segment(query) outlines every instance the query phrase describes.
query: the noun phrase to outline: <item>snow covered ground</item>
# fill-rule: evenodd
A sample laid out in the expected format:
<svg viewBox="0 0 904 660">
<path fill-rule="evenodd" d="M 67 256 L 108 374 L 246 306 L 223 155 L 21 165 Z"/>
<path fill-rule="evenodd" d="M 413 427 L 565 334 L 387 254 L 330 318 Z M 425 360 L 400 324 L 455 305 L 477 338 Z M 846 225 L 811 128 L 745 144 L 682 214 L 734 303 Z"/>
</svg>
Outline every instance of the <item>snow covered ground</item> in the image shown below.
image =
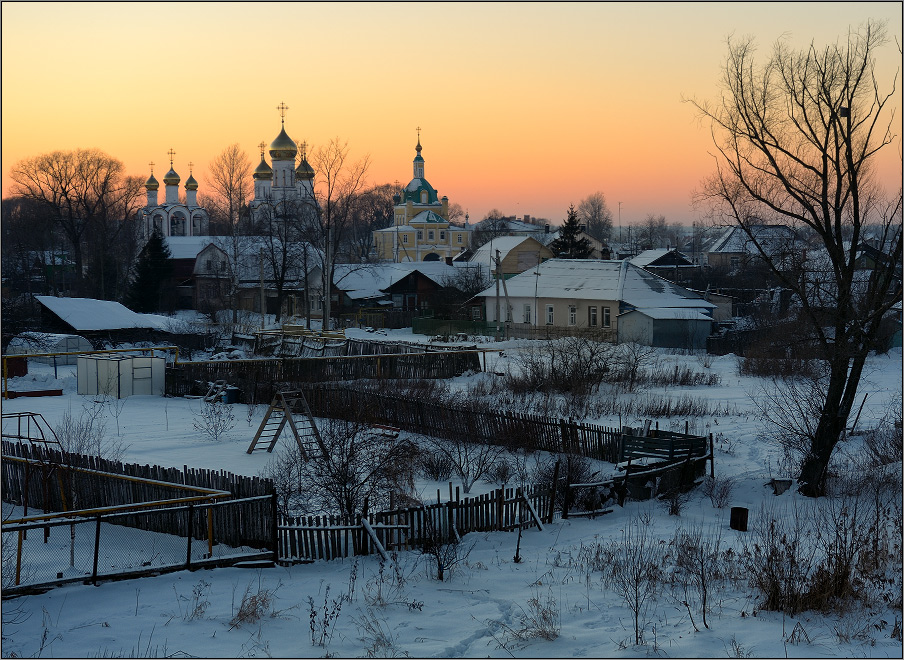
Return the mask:
<svg viewBox="0 0 904 660">
<path fill-rule="evenodd" d="M 24 657 L 140 656 L 145 657 L 353 657 L 357 656 L 468 657 L 630 657 L 654 655 L 673 657 L 902 657 L 902 645 L 891 633 L 902 612 L 874 603 L 869 608 L 855 605 L 844 615 L 806 612 L 794 618 L 759 609 L 759 597 L 740 575 L 718 580 L 705 629 L 697 603 L 675 584 L 661 583 L 641 617 L 643 645 L 635 645 L 634 613 L 599 565 L 600 558 L 640 524 L 662 552 L 665 571 L 674 565 L 672 542 L 678 530 L 700 529 L 737 554 L 751 535 L 728 528 L 729 506 L 748 507 L 752 528 L 763 515 L 788 517 L 795 508 L 809 516 L 814 503 L 790 490 L 776 497 L 766 481 L 785 477 L 780 450 L 759 437 L 764 426 L 751 402 L 758 379 L 739 376 L 734 356 L 704 358 L 661 351 L 660 361 L 720 375 L 719 387 L 649 388 L 645 392 L 709 398 L 730 414 L 689 420 L 692 430 L 716 436 L 715 473 L 736 481 L 728 506 L 718 510 L 705 495 L 696 491 L 678 516 L 669 516 L 663 502 L 631 502 L 598 519 L 569 519 L 523 533 L 519 562 L 514 562 L 518 533 L 472 533 L 463 539 L 470 552 L 445 583 L 434 580 L 429 560 L 413 552 L 399 554 L 395 565 L 382 565 L 377 556 L 265 569 L 231 568 L 188 572 L 88 586 L 74 585 L 3 602 L 2 655 Z M 237 425 L 216 445 L 193 428 L 198 400 L 135 396 L 106 409 L 107 434 L 125 447 L 124 461 L 228 470 L 243 475 L 259 474 L 272 457 L 265 453 L 245 454 L 265 407 L 233 406 Z M 5 400 L 3 413 L 29 411 L 42 414 L 53 427 L 68 413 L 76 418 L 89 400 L 76 394 L 75 367 L 54 368 L 31 362 L 29 376 L 9 381 L 12 390 L 62 388 L 64 396 Z M 858 424 L 868 429 L 902 398 L 902 352 L 871 357 L 860 392 L 869 394 Z M 487 354 L 487 373 L 459 377 L 452 385 L 462 389 L 500 369 L 525 342 L 483 343 L 479 348 L 500 349 Z M 378 334 L 350 329 L 349 336 L 425 342 L 427 338 L 399 330 Z M 585 420 L 609 426 L 639 424 L 643 421 L 603 417 Z M 261 605 L 262 619 L 242 615 L 252 601 Z M 435 497 L 437 483 L 419 483 L 424 498 Z M 662 420 L 661 427 L 683 430 L 685 420 Z M 856 452 L 857 437 L 850 438 L 844 449 Z M 475 492 L 491 490 L 494 485 L 478 483 Z"/>
</svg>

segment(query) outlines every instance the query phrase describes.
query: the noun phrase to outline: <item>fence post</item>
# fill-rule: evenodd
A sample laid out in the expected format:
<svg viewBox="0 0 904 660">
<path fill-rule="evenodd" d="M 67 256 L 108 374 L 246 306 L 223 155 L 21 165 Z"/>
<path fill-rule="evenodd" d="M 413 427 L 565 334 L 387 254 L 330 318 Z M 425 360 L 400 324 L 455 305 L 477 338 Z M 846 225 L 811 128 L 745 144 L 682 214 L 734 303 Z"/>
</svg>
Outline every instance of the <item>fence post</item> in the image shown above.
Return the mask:
<svg viewBox="0 0 904 660">
<path fill-rule="evenodd" d="M 97 574 L 99 551 L 101 520 L 101 518 L 99 514 L 96 519 L 95 542 L 92 576 L 92 582 L 96 587 L 97 583 Z"/>
<path fill-rule="evenodd" d="M 192 533 L 194 514 L 194 508 L 193 504 L 189 504 L 188 507 L 187 551 L 186 564 L 186 569 L 190 569 L 191 563 L 191 550 L 193 533 Z"/>
<path fill-rule="evenodd" d="M 20 585 L 21 569 L 22 547 L 23 543 L 23 538 L 24 532 L 20 529 L 17 534 L 18 538 L 17 545 L 16 564 L 15 583 L 16 586 Z"/>
<path fill-rule="evenodd" d="M 714 450 L 713 435 L 711 432 L 709 435 L 710 454 L 711 478 L 715 479 L 714 478 Z"/>
<path fill-rule="evenodd" d="M 278 519 L 278 497 L 275 488 L 271 494 L 271 528 L 273 555 L 273 561 L 277 562 L 279 558 L 279 542 Z"/>
<path fill-rule="evenodd" d="M 554 518 L 555 500 L 558 487 L 558 482 L 561 460 L 562 459 L 558 459 L 555 464 L 552 483 L 549 495 L 550 499 L 548 509 L 548 523 L 552 524 Z"/>
</svg>

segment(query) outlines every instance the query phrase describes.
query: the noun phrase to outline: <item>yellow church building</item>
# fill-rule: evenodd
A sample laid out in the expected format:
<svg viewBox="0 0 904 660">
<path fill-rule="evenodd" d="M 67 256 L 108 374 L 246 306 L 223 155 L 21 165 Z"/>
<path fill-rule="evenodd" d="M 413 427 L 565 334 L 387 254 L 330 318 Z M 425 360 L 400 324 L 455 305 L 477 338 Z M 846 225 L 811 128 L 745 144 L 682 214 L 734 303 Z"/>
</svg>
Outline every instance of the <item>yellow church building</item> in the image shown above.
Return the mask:
<svg viewBox="0 0 904 660">
<path fill-rule="evenodd" d="M 437 192 L 424 176 L 424 160 L 421 155 L 422 147 L 418 136 L 416 150 L 417 154 L 413 162 L 413 178 L 404 189 L 394 196 L 394 227 L 374 231 L 374 247 L 378 259 L 396 262 L 447 261 L 470 247 L 471 230 L 469 226 L 450 225 L 448 218 L 449 204 L 447 197 L 438 198 Z"/>
</svg>

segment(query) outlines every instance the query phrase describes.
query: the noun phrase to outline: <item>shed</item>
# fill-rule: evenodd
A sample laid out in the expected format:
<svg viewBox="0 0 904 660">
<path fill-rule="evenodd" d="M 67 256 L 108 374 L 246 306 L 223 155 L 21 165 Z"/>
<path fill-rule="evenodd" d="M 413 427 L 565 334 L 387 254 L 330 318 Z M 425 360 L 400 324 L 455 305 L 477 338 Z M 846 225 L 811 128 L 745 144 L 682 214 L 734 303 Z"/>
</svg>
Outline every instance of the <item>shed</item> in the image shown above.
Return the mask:
<svg viewBox="0 0 904 660">
<path fill-rule="evenodd" d="M 12 355 L 30 355 L 42 353 L 68 353 L 93 351 L 94 348 L 89 341 L 80 335 L 68 334 L 60 334 L 33 332 L 27 332 L 16 336 L 10 342 L 6 353 Z M 77 356 L 73 354 L 55 357 L 32 358 L 37 361 L 49 364 L 66 365 L 75 365 Z"/>
<path fill-rule="evenodd" d="M 628 311 L 618 316 L 618 343 L 634 341 L 642 344 L 656 347 L 688 349 L 705 349 L 707 337 L 712 333 L 713 319 L 698 310 L 677 308 L 642 308 Z"/>
<path fill-rule="evenodd" d="M 164 395 L 165 357 L 129 356 L 91 356 L 78 356 L 77 369 L 77 393 L 81 395 L 110 395 L 116 398 L 123 398 L 133 395 L 155 395 L 160 396 Z"/>
</svg>

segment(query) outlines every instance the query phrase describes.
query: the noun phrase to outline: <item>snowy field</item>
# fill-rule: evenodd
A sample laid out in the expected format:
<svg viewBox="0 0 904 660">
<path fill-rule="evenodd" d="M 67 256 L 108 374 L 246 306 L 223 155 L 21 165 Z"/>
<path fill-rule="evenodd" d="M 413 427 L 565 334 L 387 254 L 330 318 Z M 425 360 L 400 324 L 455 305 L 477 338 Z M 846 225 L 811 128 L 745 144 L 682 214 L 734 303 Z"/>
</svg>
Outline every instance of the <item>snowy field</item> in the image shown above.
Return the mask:
<svg viewBox="0 0 904 660">
<path fill-rule="evenodd" d="M 428 559 L 415 552 L 400 553 L 393 565 L 382 565 L 377 556 L 265 569 L 230 568 L 177 573 L 92 586 L 73 585 L 3 602 L 2 654 L 7 657 L 560 657 L 902 657 L 902 644 L 892 633 L 901 622 L 900 602 L 852 604 L 844 614 L 805 612 L 794 618 L 760 609 L 760 596 L 738 575 L 719 575 L 711 596 L 706 628 L 703 624 L 697 597 L 664 578 L 638 614 L 643 640 L 636 645 L 634 611 L 605 574 L 606 551 L 641 528 L 661 554 L 664 575 L 673 567 L 676 532 L 699 530 L 711 539 L 718 538 L 723 552 L 740 553 L 752 535 L 728 528 L 729 506 L 748 507 L 751 529 L 764 517 L 813 516 L 816 504 L 790 490 L 777 497 L 765 484 L 772 478 L 785 478 L 780 449 L 761 438 L 764 425 L 750 399 L 757 393 L 758 379 L 739 376 L 735 356 L 705 358 L 660 351 L 658 358 L 664 366 L 683 365 L 721 377 L 719 386 L 644 388 L 643 393 L 713 399 L 724 415 L 690 419 L 691 431 L 716 436 L 716 476 L 734 479 L 729 505 L 719 509 L 697 489 L 678 516 L 670 516 L 663 502 L 631 502 L 600 518 L 563 520 L 523 533 L 519 562 L 514 562 L 518 533 L 475 533 L 463 537 L 469 552 L 446 582 L 435 581 Z M 123 461 L 224 470 L 246 475 L 260 474 L 272 456 L 264 452 L 245 453 L 266 408 L 234 404 L 236 426 L 216 444 L 193 429 L 198 400 L 135 396 L 105 410 L 107 435 L 124 447 Z M 76 395 L 75 367 L 59 367 L 55 380 L 52 367 L 30 363 L 28 376 L 9 381 L 11 390 L 62 388 L 64 396 L 5 400 L 2 412 L 37 412 L 53 427 L 67 414 L 77 417 L 90 398 Z M 902 352 L 870 357 L 860 393 L 869 393 L 857 426 L 871 429 L 902 397 Z M 487 373 L 459 377 L 452 386 L 463 390 L 507 367 L 506 363 L 527 341 L 479 344 L 504 351 L 487 353 Z M 351 329 L 349 336 L 425 342 L 426 338 L 398 330 L 379 335 Z M 608 426 L 641 425 L 644 420 L 603 417 L 584 420 Z M 684 431 L 683 420 L 657 419 L 661 427 Z M 424 499 L 435 498 L 437 483 L 419 483 Z M 839 450 L 856 454 L 860 440 L 854 435 Z M 481 481 L 471 494 L 496 488 Z M 263 617 L 248 616 L 250 604 L 256 604 Z M 902 588 L 899 575 L 891 591 Z"/>
</svg>

